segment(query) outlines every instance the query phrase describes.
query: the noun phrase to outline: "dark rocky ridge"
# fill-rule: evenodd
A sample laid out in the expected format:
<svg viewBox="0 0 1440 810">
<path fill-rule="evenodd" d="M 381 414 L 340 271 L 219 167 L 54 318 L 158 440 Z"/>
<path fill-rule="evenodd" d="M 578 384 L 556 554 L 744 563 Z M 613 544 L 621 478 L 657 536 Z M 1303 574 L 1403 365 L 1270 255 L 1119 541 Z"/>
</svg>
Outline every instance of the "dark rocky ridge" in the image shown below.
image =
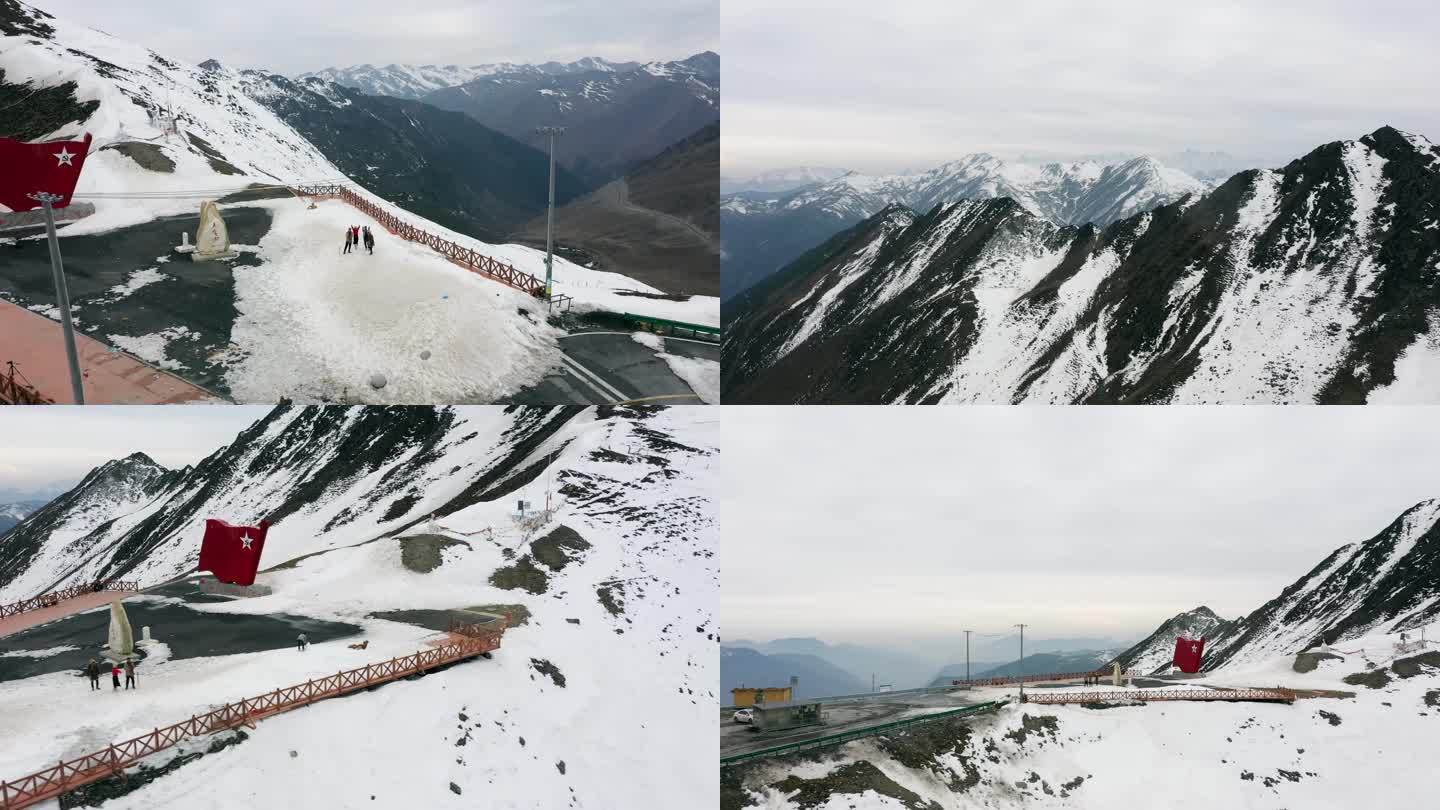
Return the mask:
<svg viewBox="0 0 1440 810">
<path fill-rule="evenodd" d="M 1253 238 L 1238 226 L 1260 172 L 1241 172 L 1205 196 L 1182 200 L 1104 227 L 1056 227 L 1001 199 L 940 206 L 902 230 L 879 235 L 876 228 L 895 216 L 882 212 L 798 260 L 727 305 L 722 387 L 726 403 L 932 403 L 951 391 L 981 336 L 976 325 L 977 256 L 1066 248 L 1066 258 L 1011 302 L 1006 316 L 1033 327 L 1018 378 L 977 401 L 1002 402 L 1059 397 L 1039 387 L 1041 379 L 1070 379 L 1074 390 L 1063 401 L 1090 403 L 1164 403 L 1192 378 L 1212 380 L 1201 366 L 1202 352 L 1263 351 L 1265 347 L 1212 344 L 1214 323 L 1232 307 L 1252 306 L 1301 275 L 1314 278 L 1356 323 L 1352 328 L 1328 318 L 1326 308 L 1296 315 L 1298 326 L 1344 339 L 1338 358 L 1313 388 L 1299 387 L 1306 359 L 1276 356 L 1253 382 L 1270 402 L 1362 403 L 1374 390 L 1395 381 L 1395 361 L 1427 328 L 1427 313 L 1440 309 L 1440 275 L 1432 265 L 1440 250 L 1440 204 L 1440 147 L 1420 148 L 1394 128 L 1384 127 L 1356 142 L 1384 163 L 1382 191 L 1369 221 L 1352 223 L 1364 193 L 1352 180 L 1343 142 L 1326 144 L 1286 166 L 1275 177 L 1275 217 Z M 844 266 L 869 245 L 874 250 L 864 273 L 837 297 L 819 329 L 779 359 L 776 355 Z M 1056 292 L 1084 267 L 1103 266 L 1112 252 L 1116 260 L 1077 314 L 1056 307 Z M 918 263 L 919 277 L 879 307 L 871 305 L 878 291 Z M 1100 368 L 1072 370 L 1065 362 L 1098 351 Z M 1376 279 L 1364 290 L 1358 254 L 1372 261 Z M 1243 285 L 1261 277 L 1258 294 Z M 813 291 L 805 306 L 789 307 Z M 1237 265 L 1237 255 L 1256 273 Z"/>
</svg>

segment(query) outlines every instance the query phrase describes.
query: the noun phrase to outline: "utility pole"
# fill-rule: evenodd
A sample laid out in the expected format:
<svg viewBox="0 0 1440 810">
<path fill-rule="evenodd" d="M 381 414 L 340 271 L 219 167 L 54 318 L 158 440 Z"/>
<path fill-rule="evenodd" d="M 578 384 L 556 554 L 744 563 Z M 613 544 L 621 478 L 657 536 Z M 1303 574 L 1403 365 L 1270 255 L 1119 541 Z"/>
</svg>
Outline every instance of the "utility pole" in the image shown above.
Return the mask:
<svg viewBox="0 0 1440 810">
<path fill-rule="evenodd" d="M 546 254 L 545 264 L 546 268 L 545 291 L 547 302 L 547 312 L 551 306 L 549 302 L 552 296 L 553 262 L 553 219 L 555 203 L 555 146 L 556 138 L 564 133 L 565 127 L 546 126 L 536 127 L 537 134 L 549 137 L 549 199 L 547 211 Z"/>
<path fill-rule="evenodd" d="M 1026 626 L 1023 622 L 1016 625 L 1020 631 L 1019 639 L 1020 653 L 1020 658 L 1018 664 L 1021 702 L 1024 703 L 1023 694 L 1024 682 L 1023 677 L 1024 673 L 1023 671 L 1024 667 L 1023 662 L 1024 657 L 1023 650 L 1023 633 Z"/>
<path fill-rule="evenodd" d="M 57 296 L 57 307 L 61 316 L 62 329 L 69 367 L 74 404 L 84 405 L 84 396 L 67 287 L 65 280 L 53 213 L 53 203 L 66 199 L 63 195 L 41 192 L 26 195 L 43 205 L 48 238 L 53 277 Z"/>
<path fill-rule="evenodd" d="M 967 629 L 963 631 L 966 637 L 966 645 L 965 649 L 966 655 L 966 681 L 968 686 L 971 679 L 970 662 L 970 638 L 972 631 Z"/>
</svg>

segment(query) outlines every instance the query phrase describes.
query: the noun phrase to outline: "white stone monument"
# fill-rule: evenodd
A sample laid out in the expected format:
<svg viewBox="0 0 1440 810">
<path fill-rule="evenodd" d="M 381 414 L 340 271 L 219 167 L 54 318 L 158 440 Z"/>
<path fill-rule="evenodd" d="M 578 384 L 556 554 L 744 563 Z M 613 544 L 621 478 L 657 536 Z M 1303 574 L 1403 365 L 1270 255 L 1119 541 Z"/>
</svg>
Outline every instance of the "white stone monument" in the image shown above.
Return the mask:
<svg viewBox="0 0 1440 810">
<path fill-rule="evenodd" d="M 1122 685 L 1122 674 L 1120 665 L 1116 661 L 1113 665 L 1112 675 L 1113 679 L 1113 685 L 1118 687 Z"/>
<path fill-rule="evenodd" d="M 120 600 L 111 602 L 111 615 L 108 640 L 109 657 L 116 661 L 121 661 L 134 655 L 134 645 L 133 632 L 126 613 Z"/>
<path fill-rule="evenodd" d="M 195 248 L 191 256 L 194 261 L 204 261 L 233 258 L 239 254 L 231 248 L 228 238 L 228 232 L 215 202 L 211 200 L 202 201 Z"/>
</svg>

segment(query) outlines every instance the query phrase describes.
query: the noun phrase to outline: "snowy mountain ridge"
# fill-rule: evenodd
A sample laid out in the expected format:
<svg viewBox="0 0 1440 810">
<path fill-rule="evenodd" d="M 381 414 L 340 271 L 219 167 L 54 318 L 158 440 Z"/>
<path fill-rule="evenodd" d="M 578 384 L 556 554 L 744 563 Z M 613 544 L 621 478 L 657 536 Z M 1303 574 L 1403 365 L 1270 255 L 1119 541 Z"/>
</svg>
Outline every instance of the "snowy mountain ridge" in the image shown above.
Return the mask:
<svg viewBox="0 0 1440 810">
<path fill-rule="evenodd" d="M 915 175 L 867 175 L 851 172 L 828 182 L 773 196 L 731 196 L 722 203 L 723 210 L 748 215 L 803 208 L 818 209 L 840 220 L 859 221 L 891 205 L 903 205 L 915 211 L 928 211 L 937 205 L 964 199 L 1012 198 L 1032 214 L 1062 224 L 1105 224 L 1209 188 L 1204 183 L 1148 157 L 1138 157 L 1120 164 L 1102 165 L 1090 161 L 1033 165 L 1005 161 L 983 152 L 956 159 Z"/>
<path fill-rule="evenodd" d="M 915 174 L 869 175 L 851 172 L 832 180 L 781 192 L 744 191 L 723 196 L 720 210 L 726 234 L 725 271 L 733 280 L 722 297 L 729 298 L 754 285 L 831 236 L 897 204 L 921 213 L 963 200 L 1009 198 L 1032 216 L 1063 225 L 1104 225 L 1208 189 L 1209 185 L 1146 156 L 1106 166 L 1092 161 L 1035 165 L 1006 161 L 986 153 L 977 152 Z"/>
<path fill-rule="evenodd" d="M 827 242 L 727 304 L 724 365 L 726 402 L 1146 402 L 1150 403 L 1438 401 L 1434 371 L 1440 355 L 1440 149 L 1421 136 L 1384 127 L 1357 140 L 1326 144 L 1281 169 L 1243 172 L 1205 195 L 1192 195 L 1103 227 L 1060 227 L 1007 198 L 944 204 L 906 224 L 908 212 L 887 209 Z"/>
<path fill-rule="evenodd" d="M 300 616 L 355 625 L 369 643 L 367 652 L 348 650 L 343 639 L 297 654 L 290 636 L 272 650 L 144 662 L 145 700 L 92 705 L 55 699 L 75 682 L 69 671 L 0 682 L 10 741 L 0 745 L 0 772 L 10 778 L 194 713 L 196 709 L 422 649 L 444 635 L 391 612 L 506 612 L 513 620 L 492 660 L 481 659 L 263 721 L 241 743 L 139 787 L 125 800 L 153 806 L 184 805 L 198 788 L 263 804 L 307 803 L 316 806 L 439 804 L 476 798 L 493 807 L 639 807 L 658 795 L 681 806 L 700 806 L 716 796 L 714 758 L 697 755 L 712 738 L 717 685 L 718 523 L 710 484 L 718 459 L 718 430 L 706 409 L 303 408 L 281 405 L 140 504 L 117 507 L 89 539 L 93 551 L 85 560 L 55 560 L 42 533 L 31 534 L 42 546 L 23 572 L 7 564 L 0 601 L 27 592 L 11 577 L 61 584 L 117 575 L 151 587 L 194 569 L 205 517 L 246 524 L 272 519 L 258 582 L 273 589 L 271 596 L 186 604 L 221 623 L 239 616 Z M 395 764 L 357 777 L 351 763 L 377 757 Z M 173 597 L 142 593 L 131 600 L 173 604 Z"/>
<path fill-rule="evenodd" d="M 1241 667 L 1317 647 L 1346 646 L 1355 639 L 1372 634 L 1396 635 L 1440 620 L 1440 499 L 1431 499 L 1412 506 L 1372 538 L 1342 546 L 1260 608 L 1236 620 L 1224 620 L 1203 606 L 1168 619 L 1156 632 L 1116 658 L 1124 667 L 1140 674 L 1162 674 L 1169 671 L 1176 636 L 1207 637 L 1203 671 Z"/>
<path fill-rule="evenodd" d="M 138 508 L 184 473 L 165 469 L 143 453 L 137 452 L 123 459 L 112 460 L 94 469 L 72 489 L 27 515 L 8 531 L 0 535 L 0 602 L 19 601 L 53 589 L 56 572 L 70 568 L 89 556 L 111 521 Z"/>
<path fill-rule="evenodd" d="M 417 99 L 434 90 L 461 85 L 474 80 L 499 74 L 513 75 L 549 76 L 591 72 L 622 72 L 641 68 L 641 62 L 616 62 L 596 57 L 586 57 L 567 63 L 549 62 L 538 64 L 503 62 L 468 66 L 456 65 L 437 65 L 391 64 L 383 66 L 364 64 L 341 68 L 334 67 L 299 74 L 294 78 L 301 80 L 315 77 L 360 90 L 368 94 Z"/>
</svg>

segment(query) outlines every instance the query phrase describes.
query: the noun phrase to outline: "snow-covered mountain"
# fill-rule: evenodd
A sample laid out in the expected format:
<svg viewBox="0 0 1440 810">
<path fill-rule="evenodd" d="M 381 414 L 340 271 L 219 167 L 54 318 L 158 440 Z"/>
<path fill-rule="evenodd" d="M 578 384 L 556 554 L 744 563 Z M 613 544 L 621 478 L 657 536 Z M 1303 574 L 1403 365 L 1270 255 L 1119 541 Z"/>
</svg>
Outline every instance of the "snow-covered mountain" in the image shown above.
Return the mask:
<svg viewBox="0 0 1440 810">
<path fill-rule="evenodd" d="M 1166 621 L 1150 635 L 1114 659 L 1127 671 L 1144 674 L 1165 673 L 1171 671 L 1176 637 L 1213 639 L 1223 632 L 1228 623 L 1204 605 L 1181 613 Z"/>
<path fill-rule="evenodd" d="M 146 48 L 49 14 L 15 0 L 0 3 L 0 91 L 15 96 L 0 124 L 0 135 L 24 140 L 77 139 L 88 132 L 94 139 L 75 193 L 99 209 L 83 226 L 91 230 L 143 222 L 157 215 L 192 211 L 197 206 L 192 193 L 207 190 L 219 195 L 255 183 L 290 183 L 344 180 L 343 174 L 314 145 L 265 106 L 248 95 L 237 78 L 220 71 L 173 61 Z M 189 199 L 158 199 L 165 192 L 188 192 Z"/>
<path fill-rule="evenodd" d="M 294 81 L 262 70 L 235 71 L 215 64 L 212 71 L 237 82 L 244 92 L 267 107 L 312 142 L 349 177 L 364 183 L 370 191 L 419 215 L 450 228 L 489 241 L 504 241 L 517 226 L 545 210 L 548 188 L 538 180 L 548 174 L 548 155 L 463 115 L 439 109 L 419 101 L 370 95 L 315 76 Z M 587 186 L 564 167 L 556 168 L 556 201 L 559 206 L 588 190 Z"/>
<path fill-rule="evenodd" d="M 1326 144 L 1281 169 L 1244 172 L 1205 195 L 1195 194 L 1105 226 L 1061 226 L 1035 215 L 1011 198 L 946 203 L 922 215 L 893 206 L 835 237 L 726 305 L 725 400 L 736 402 L 1147 402 L 1151 403 L 1436 401 L 1440 353 L 1440 149 L 1421 136 L 1384 127 L 1359 139 Z"/>
<path fill-rule="evenodd" d="M 371 643 L 367 652 L 347 651 L 343 640 L 314 646 L 301 657 L 288 636 L 273 650 L 143 662 L 141 681 L 146 700 L 95 706 L 57 698 L 74 690 L 68 671 L 0 682 L 7 734 L 0 746 L 0 772 L 10 779 L 148 728 L 186 718 L 201 708 L 424 648 L 438 634 L 395 618 L 389 611 L 503 610 L 515 618 L 493 660 L 465 664 L 263 721 L 236 745 L 134 789 L 124 806 L 185 804 L 197 789 L 229 796 L 228 781 L 250 802 L 281 805 L 298 797 L 319 807 L 412 804 L 434 806 L 464 797 L 495 807 L 640 807 L 659 796 L 687 808 L 714 802 L 713 723 L 717 697 L 718 524 L 710 480 L 718 464 L 718 428 L 706 409 L 303 408 L 281 405 L 190 469 L 160 474 L 158 489 L 97 516 L 84 556 L 57 553 L 72 540 L 27 531 L 23 559 L 5 562 L 0 602 L 30 596 L 44 586 L 115 576 L 154 586 L 194 569 L 205 517 L 245 524 L 271 519 L 259 579 L 274 595 L 189 607 L 213 613 L 219 628 L 243 618 L 297 615 L 358 625 Z M 176 598 L 142 593 L 139 602 L 173 604 Z M 163 644 L 171 630 L 157 625 L 154 636 Z M 356 768 L 354 763 L 379 761 L 393 766 Z M 86 484 L 66 497 L 89 497 Z M 517 501 L 532 505 L 522 519 Z"/>
<path fill-rule="evenodd" d="M 1209 671 L 1228 666 L 1246 666 L 1265 659 L 1322 646 L 1347 646 L 1350 641 L 1369 634 L 1397 634 L 1440 620 L 1440 499 L 1431 499 L 1406 510 L 1379 533 L 1366 540 L 1342 546 L 1276 597 L 1245 617 L 1225 621 L 1203 606 L 1180 614 L 1163 623 L 1156 632 L 1116 658 L 1127 669 L 1146 674 L 1168 672 L 1177 635 L 1208 638 L 1202 669 Z"/>
<path fill-rule="evenodd" d="M 0 602 L 17 601 L 51 590 L 65 572 L 91 556 L 96 544 L 111 521 L 138 508 L 176 480 L 178 473 L 166 469 L 143 453 L 137 452 L 123 459 L 112 460 L 94 469 L 72 489 L 27 515 L 0 538 Z"/>
<path fill-rule="evenodd" d="M 1207 189 L 1208 185 L 1178 170 L 1165 167 L 1152 158 L 1141 157 L 1108 166 L 1089 161 L 1035 165 L 1005 161 L 982 152 L 966 156 L 921 173 L 897 175 L 866 175 L 851 173 L 830 181 L 780 193 L 745 192 L 726 196 L 722 202 L 727 277 L 734 277 L 723 297 L 728 298 L 748 288 L 824 240 L 890 206 L 899 205 L 920 213 L 959 200 L 1010 198 L 1034 216 L 1060 224 L 1082 225 L 1090 222 L 1101 226 Z"/>
<path fill-rule="evenodd" d="M 1400 805 L 1431 792 L 1426 760 L 1440 697 L 1440 644 L 1435 641 L 1440 615 L 1440 498 L 1407 509 L 1374 538 L 1342 547 L 1264 606 L 1242 619 L 1226 622 L 1204 606 L 1179 614 L 1117 659 L 1141 675 L 1168 671 L 1176 634 L 1209 637 L 1202 676 L 1172 684 L 1138 684 L 1128 690 L 1282 688 L 1301 690 L 1294 703 L 1188 702 L 1040 705 L 1016 702 L 1016 690 L 989 688 L 954 693 L 956 704 L 1003 699 L 1012 701 L 989 715 L 935 722 L 826 749 L 748 763 L 722 771 L 721 808 L 946 808 L 951 807 L 1102 809 L 1123 802 L 1180 808 L 1353 807 L 1369 801 Z M 1179 773 L 1202 790 L 1178 790 L 1159 773 Z M 1093 685 L 1046 688 L 1044 694 L 1094 691 Z"/>
<path fill-rule="evenodd" d="M 45 505 L 49 501 L 45 500 L 27 499 L 0 503 L 0 535 L 32 513 Z"/>
<path fill-rule="evenodd" d="M 831 181 L 850 173 L 849 170 L 830 167 L 799 166 L 770 170 L 746 177 L 727 177 L 722 174 L 720 193 L 729 194 L 743 191 L 764 192 L 786 192 L 806 186 Z"/>
<path fill-rule="evenodd" d="M 535 133 L 536 126 L 561 125 L 569 128 L 556 142 L 556 159 L 593 185 L 601 185 L 720 119 L 720 56 L 708 51 L 678 61 L 645 63 L 626 70 L 605 69 L 565 73 L 498 73 L 424 95 L 423 101 L 445 109 L 463 112 L 483 124 L 531 145 L 548 148 L 548 138 Z"/>
<path fill-rule="evenodd" d="M 434 65 L 392 64 L 381 67 L 368 64 L 339 68 L 330 68 L 299 74 L 298 79 L 316 77 L 370 94 L 407 99 L 418 99 L 435 90 L 461 85 L 475 80 L 499 74 L 514 76 L 552 76 L 591 72 L 625 72 L 641 67 L 637 62 L 616 62 L 596 57 L 587 57 L 568 63 L 549 62 L 537 64 L 503 62 L 469 66 L 453 65 Z"/>
</svg>

